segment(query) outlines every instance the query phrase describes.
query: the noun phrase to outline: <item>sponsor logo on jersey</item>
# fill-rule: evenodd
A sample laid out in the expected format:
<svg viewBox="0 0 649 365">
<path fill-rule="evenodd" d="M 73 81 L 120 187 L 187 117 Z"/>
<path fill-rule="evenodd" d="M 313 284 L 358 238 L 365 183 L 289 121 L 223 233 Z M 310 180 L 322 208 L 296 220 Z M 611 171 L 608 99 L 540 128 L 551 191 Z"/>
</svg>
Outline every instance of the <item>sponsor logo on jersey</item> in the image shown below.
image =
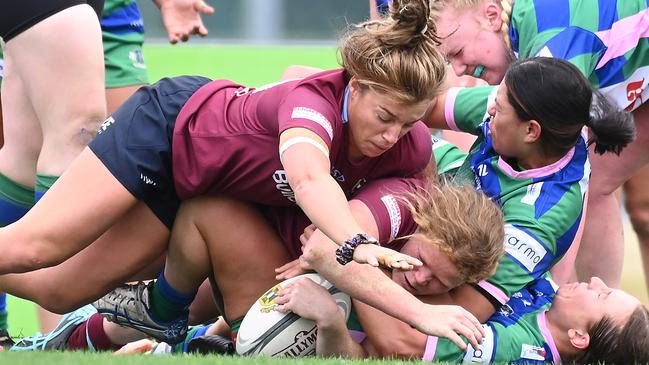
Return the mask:
<svg viewBox="0 0 649 365">
<path fill-rule="evenodd" d="M 506 317 L 507 317 L 514 313 L 513 309 L 508 304 L 504 304 L 498 309 L 498 313 L 503 316 Z"/>
<path fill-rule="evenodd" d="M 473 347 L 469 344 L 467 347 L 467 351 L 463 359 L 463 363 L 490 363 L 494 353 L 495 345 L 495 340 L 493 331 L 491 327 L 487 325 L 482 325 L 485 331 L 485 335 L 482 342 L 477 349 L 473 349 Z"/>
<path fill-rule="evenodd" d="M 505 249 L 507 253 L 513 257 L 525 267 L 529 272 L 533 272 L 539 262 L 544 258 L 548 251 L 536 240 L 528 234 L 510 224 L 505 224 Z"/>
<path fill-rule="evenodd" d="M 110 116 L 101 124 L 99 130 L 98 129 L 98 134 L 100 134 L 107 130 L 108 127 L 115 123 L 115 119 L 111 116 Z"/>
<path fill-rule="evenodd" d="M 525 204 L 531 205 L 533 206 L 540 195 L 543 184 L 543 182 L 540 182 L 528 185 L 527 192 L 525 196 L 521 199 L 521 202 Z"/>
<path fill-rule="evenodd" d="M 316 348 L 315 344 L 317 336 L 317 326 L 314 325 L 309 331 L 301 331 L 297 333 L 294 339 L 294 342 L 285 348 L 271 355 L 273 357 L 301 357 L 311 355 L 315 355 Z"/>
<path fill-rule="evenodd" d="M 522 345 L 521 353 L 520 357 L 523 359 L 536 360 L 541 361 L 545 360 L 547 354 L 546 350 L 542 347 L 526 344 Z"/>
<path fill-rule="evenodd" d="M 333 129 L 332 125 L 328 119 L 324 115 L 317 111 L 313 109 L 306 107 L 295 107 L 292 111 L 291 118 L 296 119 L 304 119 L 312 121 L 319 125 L 325 130 L 331 140 L 333 137 Z"/>
<path fill-rule="evenodd" d="M 390 235 L 389 242 L 395 239 L 399 232 L 399 229 L 401 225 L 402 219 L 399 207 L 396 199 L 391 195 L 385 195 L 380 198 L 386 208 L 390 219 Z"/>
<path fill-rule="evenodd" d="M 294 192 L 288 182 L 288 179 L 285 170 L 277 170 L 273 173 L 272 178 L 276 185 L 276 189 L 286 198 L 291 202 L 295 202 L 295 196 Z"/>
<path fill-rule="evenodd" d="M 644 77 L 639 81 L 634 81 L 627 84 L 626 92 L 627 100 L 631 103 L 624 110 L 630 111 L 634 109 L 637 101 L 639 104 L 643 104 L 642 94 L 645 88 L 644 81 Z"/>
<path fill-rule="evenodd" d="M 487 165 L 483 163 L 484 164 L 480 164 L 477 168 L 477 175 L 481 177 L 488 175 L 488 169 Z"/>
<path fill-rule="evenodd" d="M 342 172 L 340 172 L 337 168 L 333 167 L 332 167 L 330 175 L 336 180 L 340 182 L 344 182 L 345 181 L 345 177 Z"/>
<path fill-rule="evenodd" d="M 646 86 L 649 81 L 646 76 L 649 72 L 649 66 L 642 66 L 633 71 L 633 73 L 627 76 L 625 80 L 619 82 L 599 89 L 606 96 L 608 100 L 614 101 L 619 107 L 628 111 L 631 111 L 638 108 L 645 101 L 649 98 L 649 88 Z"/>
</svg>

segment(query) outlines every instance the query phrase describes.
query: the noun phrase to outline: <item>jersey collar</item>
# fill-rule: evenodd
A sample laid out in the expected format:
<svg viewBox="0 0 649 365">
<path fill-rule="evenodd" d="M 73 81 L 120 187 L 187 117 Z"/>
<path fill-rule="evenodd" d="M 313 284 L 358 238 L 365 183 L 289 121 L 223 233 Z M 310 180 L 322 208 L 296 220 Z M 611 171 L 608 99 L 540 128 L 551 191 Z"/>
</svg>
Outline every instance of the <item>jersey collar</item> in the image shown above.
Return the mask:
<svg viewBox="0 0 649 365">
<path fill-rule="evenodd" d="M 348 84 L 345 89 L 343 101 L 342 116 L 342 123 L 345 124 L 349 122 L 348 107 L 348 101 L 350 89 Z"/>
</svg>

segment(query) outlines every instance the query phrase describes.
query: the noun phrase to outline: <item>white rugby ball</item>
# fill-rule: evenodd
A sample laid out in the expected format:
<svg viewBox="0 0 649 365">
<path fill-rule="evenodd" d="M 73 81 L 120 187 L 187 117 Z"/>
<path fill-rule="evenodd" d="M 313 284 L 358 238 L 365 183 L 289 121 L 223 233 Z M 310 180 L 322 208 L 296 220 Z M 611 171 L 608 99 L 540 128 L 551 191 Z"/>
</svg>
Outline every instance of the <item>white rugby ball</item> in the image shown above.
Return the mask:
<svg viewBox="0 0 649 365">
<path fill-rule="evenodd" d="M 344 313 L 347 321 L 351 310 L 351 300 L 348 295 L 340 291 L 318 274 L 305 274 L 284 281 L 271 288 L 262 295 L 248 311 L 241 324 L 237 335 L 236 346 L 237 353 L 241 355 L 264 355 L 272 357 L 301 357 L 309 355 L 315 355 L 316 347 L 317 326 L 314 321 L 300 317 L 292 312 L 286 313 L 281 313 L 274 310 L 276 293 L 288 284 L 302 278 L 308 278 L 327 289 Z"/>
</svg>

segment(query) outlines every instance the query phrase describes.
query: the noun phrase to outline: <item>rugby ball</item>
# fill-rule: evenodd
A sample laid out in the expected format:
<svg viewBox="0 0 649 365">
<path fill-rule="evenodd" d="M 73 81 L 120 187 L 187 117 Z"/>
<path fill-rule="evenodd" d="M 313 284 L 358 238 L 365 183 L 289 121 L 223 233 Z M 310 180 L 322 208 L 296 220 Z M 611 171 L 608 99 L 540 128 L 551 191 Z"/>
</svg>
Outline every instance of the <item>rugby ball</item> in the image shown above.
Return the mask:
<svg viewBox="0 0 649 365">
<path fill-rule="evenodd" d="M 241 355 L 265 355 L 271 357 L 301 357 L 309 355 L 315 355 L 316 347 L 317 327 L 315 321 L 303 318 L 291 312 L 287 313 L 281 313 L 274 310 L 277 292 L 290 283 L 305 277 L 326 288 L 344 313 L 346 321 L 349 317 L 351 309 L 351 298 L 346 294 L 336 289 L 333 285 L 318 274 L 305 274 L 284 281 L 272 287 L 259 298 L 247 313 L 242 322 L 237 335 L 236 344 L 236 352 Z"/>
</svg>

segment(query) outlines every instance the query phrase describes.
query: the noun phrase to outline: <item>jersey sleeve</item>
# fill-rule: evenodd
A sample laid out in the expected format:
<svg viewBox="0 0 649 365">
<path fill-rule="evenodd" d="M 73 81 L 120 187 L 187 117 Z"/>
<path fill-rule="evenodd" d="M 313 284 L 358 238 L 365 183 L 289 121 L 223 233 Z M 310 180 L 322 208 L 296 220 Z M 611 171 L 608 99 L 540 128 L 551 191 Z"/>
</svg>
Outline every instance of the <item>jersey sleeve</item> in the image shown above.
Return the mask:
<svg viewBox="0 0 649 365">
<path fill-rule="evenodd" d="M 451 341 L 445 338 L 441 338 L 430 336 L 428 338 L 423 358 L 424 361 L 439 363 L 492 363 L 495 355 L 496 346 L 495 341 L 494 330 L 490 324 L 483 324 L 485 335 L 482 343 L 476 351 L 471 345 L 467 345 L 467 351 L 463 351 Z M 467 339 L 461 338 L 466 343 L 468 343 Z"/>
<path fill-rule="evenodd" d="M 468 154 L 455 145 L 442 139 L 433 136 L 432 139 L 434 156 L 437 167 L 437 171 L 439 175 L 446 174 L 453 174 L 464 162 Z"/>
<path fill-rule="evenodd" d="M 411 214 L 403 199 L 407 199 L 407 194 L 415 190 L 421 184 L 420 180 L 413 178 L 387 178 L 372 181 L 362 188 L 353 198 L 361 201 L 369 208 L 376 222 L 379 233 L 378 239 L 381 245 L 389 247 L 400 237 L 406 236 L 415 232 L 416 226 Z"/>
<path fill-rule="evenodd" d="M 481 133 L 479 126 L 488 116 L 488 108 L 495 98 L 497 90 L 497 86 L 486 86 L 482 87 L 460 88 L 458 87 L 449 89 L 446 98 L 444 109 L 445 118 L 448 125 L 452 130 L 462 131 L 476 135 Z"/>
<path fill-rule="evenodd" d="M 500 303 L 505 304 L 515 292 L 520 290 L 535 280 L 544 276 L 558 259 L 553 237 L 534 223 L 522 221 L 505 223 L 505 254 L 500 261 L 496 273 L 486 281 L 482 281 L 478 285 Z"/>
<path fill-rule="evenodd" d="M 299 85 L 286 96 L 279 107 L 278 112 L 279 134 L 288 129 L 293 128 L 305 128 L 317 134 L 327 145 L 329 149 L 331 149 L 333 138 L 339 132 L 335 125 L 341 111 L 337 110 L 337 105 L 333 103 L 313 86 L 307 84 L 305 85 Z"/>
</svg>

